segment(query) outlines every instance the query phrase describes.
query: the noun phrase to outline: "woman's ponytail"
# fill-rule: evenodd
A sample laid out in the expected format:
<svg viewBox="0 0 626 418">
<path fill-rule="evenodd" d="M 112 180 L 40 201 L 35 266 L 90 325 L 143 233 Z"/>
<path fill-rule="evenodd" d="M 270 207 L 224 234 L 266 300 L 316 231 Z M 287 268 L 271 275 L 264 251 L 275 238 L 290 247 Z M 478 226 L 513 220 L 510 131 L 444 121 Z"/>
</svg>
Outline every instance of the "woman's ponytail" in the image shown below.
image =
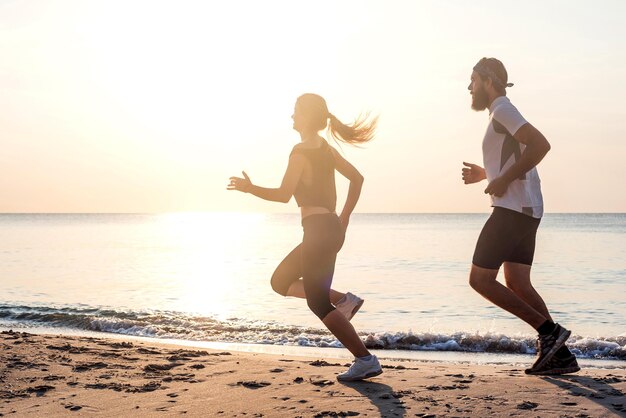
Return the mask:
<svg viewBox="0 0 626 418">
<path fill-rule="evenodd" d="M 377 124 L 378 117 L 374 117 L 369 120 L 369 113 L 363 116 L 359 116 L 350 126 L 343 123 L 329 112 L 328 116 L 329 120 L 328 129 L 329 134 L 335 139 L 350 144 L 355 145 L 367 142 L 373 139 Z"/>
<path fill-rule="evenodd" d="M 301 95 L 296 102 L 306 114 L 311 127 L 320 130 L 327 128 L 329 134 L 334 140 L 354 145 L 367 142 L 373 139 L 377 124 L 378 117 L 369 118 L 369 114 L 359 116 L 352 124 L 348 125 L 344 124 L 328 111 L 327 103 L 320 95 L 309 93 Z"/>
</svg>

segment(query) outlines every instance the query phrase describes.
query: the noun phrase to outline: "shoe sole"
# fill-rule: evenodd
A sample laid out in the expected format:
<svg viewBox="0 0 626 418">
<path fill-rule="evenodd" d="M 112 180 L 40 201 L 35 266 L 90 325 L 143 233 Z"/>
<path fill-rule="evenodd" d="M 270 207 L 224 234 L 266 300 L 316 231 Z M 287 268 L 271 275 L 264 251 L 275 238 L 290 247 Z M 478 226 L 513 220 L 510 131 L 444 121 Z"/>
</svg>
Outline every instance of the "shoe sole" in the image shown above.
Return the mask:
<svg viewBox="0 0 626 418">
<path fill-rule="evenodd" d="M 570 336 L 571 335 L 571 331 L 565 329 L 565 330 L 557 339 L 554 345 L 548 353 L 544 356 L 543 360 L 534 367 L 534 369 L 540 369 L 550 360 L 551 360 L 554 355 L 565 343 Z"/>
<path fill-rule="evenodd" d="M 526 374 L 531 375 L 559 375 L 573 373 L 580 371 L 580 366 L 573 366 L 571 367 L 555 368 L 546 370 L 534 371 L 530 370 L 526 371 Z"/>
<path fill-rule="evenodd" d="M 380 370 L 372 372 L 369 373 L 362 377 L 356 378 L 340 378 L 338 375 L 336 380 L 340 381 L 351 382 L 355 381 L 359 381 L 377 376 L 383 373 L 382 369 L 380 369 Z"/>
<path fill-rule="evenodd" d="M 361 300 L 353 309 L 349 317 L 348 318 L 349 321 L 353 318 L 362 306 L 364 302 L 364 300 Z"/>
</svg>

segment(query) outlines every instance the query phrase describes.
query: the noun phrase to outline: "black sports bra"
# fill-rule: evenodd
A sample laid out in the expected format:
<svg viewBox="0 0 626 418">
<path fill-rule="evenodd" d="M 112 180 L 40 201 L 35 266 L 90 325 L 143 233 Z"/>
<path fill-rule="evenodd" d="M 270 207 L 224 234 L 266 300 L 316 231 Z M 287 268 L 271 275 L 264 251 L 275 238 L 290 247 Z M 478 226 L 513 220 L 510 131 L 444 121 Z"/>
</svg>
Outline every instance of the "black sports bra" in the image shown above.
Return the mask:
<svg viewBox="0 0 626 418">
<path fill-rule="evenodd" d="M 326 141 L 322 141 L 320 148 L 306 148 L 295 146 L 290 155 L 300 154 L 307 158 L 311 165 L 312 171 L 312 180 L 310 184 L 306 184 L 301 177 L 295 189 L 294 196 L 299 207 L 306 206 L 314 206 L 327 208 L 329 211 L 334 212 L 336 208 L 335 165 L 334 157 L 331 148 Z"/>
</svg>

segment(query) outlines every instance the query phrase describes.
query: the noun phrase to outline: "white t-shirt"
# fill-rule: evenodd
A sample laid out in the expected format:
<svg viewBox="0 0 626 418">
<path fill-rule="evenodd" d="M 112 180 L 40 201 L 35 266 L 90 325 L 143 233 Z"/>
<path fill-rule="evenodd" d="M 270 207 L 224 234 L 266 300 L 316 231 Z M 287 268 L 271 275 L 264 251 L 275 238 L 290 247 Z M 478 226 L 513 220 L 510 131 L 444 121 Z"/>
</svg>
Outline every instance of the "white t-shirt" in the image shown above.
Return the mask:
<svg viewBox="0 0 626 418">
<path fill-rule="evenodd" d="M 511 165 L 518 161 L 526 146 L 514 139 L 513 135 L 524 125 L 528 123 L 506 96 L 500 96 L 493 101 L 490 107 L 490 122 L 483 140 L 483 157 L 487 180 L 490 182 L 506 172 Z M 492 206 L 507 208 L 540 219 L 543 215 L 543 201 L 538 173 L 535 166 L 530 171 L 510 184 L 505 194 L 501 197 L 491 196 Z"/>
</svg>

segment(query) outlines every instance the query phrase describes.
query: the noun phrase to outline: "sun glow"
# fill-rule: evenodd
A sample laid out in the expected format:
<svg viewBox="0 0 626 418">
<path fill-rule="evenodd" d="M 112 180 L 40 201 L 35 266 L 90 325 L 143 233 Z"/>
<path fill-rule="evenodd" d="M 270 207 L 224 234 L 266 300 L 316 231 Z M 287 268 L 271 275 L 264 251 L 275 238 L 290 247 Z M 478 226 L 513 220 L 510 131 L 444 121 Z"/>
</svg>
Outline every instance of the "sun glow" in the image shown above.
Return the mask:
<svg viewBox="0 0 626 418">
<path fill-rule="evenodd" d="M 173 273 L 173 277 L 166 277 L 167 281 L 177 295 L 177 303 L 180 310 L 227 317 L 232 306 L 237 306 L 230 301 L 240 291 L 233 286 L 238 281 L 231 278 L 242 274 L 240 264 L 231 262 L 237 250 L 238 243 L 247 236 L 254 233 L 265 218 L 263 214 L 213 213 L 179 213 L 159 216 L 160 229 L 164 231 L 169 249 L 163 254 L 170 254 L 169 267 L 164 274 Z"/>
<path fill-rule="evenodd" d="M 258 18 L 267 12 L 262 4 L 246 3 L 246 12 L 242 13 L 237 3 L 190 2 L 182 5 L 162 2 L 124 2 L 124 15 L 107 3 L 91 3 L 85 9 L 80 31 L 94 78 L 100 86 L 102 94 L 116 104 L 121 114 L 127 115 L 120 122 L 126 124 L 130 121 L 142 127 L 153 127 L 152 143 L 176 138 L 176 146 L 204 144 L 206 151 L 220 142 L 207 139 L 232 135 L 232 126 L 245 130 L 247 126 L 257 129 L 276 117 L 278 108 L 290 112 L 292 103 L 314 71 L 297 63 L 310 59 L 309 45 L 318 44 L 326 59 L 334 60 L 337 48 L 329 48 L 338 34 L 321 30 L 313 32 L 299 30 L 302 24 L 311 26 L 326 16 L 325 11 L 315 7 L 303 13 L 300 21 L 279 21 L 274 17 Z M 316 83 L 332 86 L 332 71 L 315 74 Z M 286 10 L 294 7 L 285 2 Z M 239 138 L 246 142 L 246 135 Z"/>
<path fill-rule="evenodd" d="M 290 119 L 296 97 L 310 91 L 326 97 L 331 111 L 345 122 L 368 110 L 381 117 L 376 139 L 362 151 L 346 148 L 346 156 L 369 180 L 356 210 L 367 212 L 473 212 L 485 210 L 486 200 L 454 176 L 463 160 L 480 161 L 480 147 L 475 146 L 484 128 L 485 116 L 469 111 L 468 79 L 472 65 L 483 55 L 501 57 L 516 85 L 509 96 L 561 153 L 540 163 L 546 194 L 552 196 L 552 211 L 624 211 L 625 194 L 607 194 L 595 186 L 607 182 L 605 167 L 610 167 L 610 179 L 624 178 L 622 129 L 624 84 L 618 82 L 625 69 L 623 3 L 615 2 L 601 9 L 578 1 L 568 8 L 536 1 L 515 9 L 516 21 L 510 21 L 512 7 L 483 7 L 463 2 L 321 0 L 314 2 L 236 0 L 229 2 L 142 0 L 51 0 L 43 2 L 0 1 L 0 121 L 4 141 L 0 190 L 3 212 L 159 212 L 210 210 L 293 211 L 295 207 L 262 202 L 244 203 L 244 197 L 223 190 L 226 179 L 244 169 L 261 185 L 278 185 L 292 144 L 299 140 Z M 563 178 L 569 167 L 593 164 L 575 183 Z M 606 153 L 604 147 L 588 147 L 588 138 L 596 136 L 600 125 L 605 145 L 616 152 Z M 582 97 L 571 85 L 587 85 L 590 79 L 601 83 Z M 576 70 L 563 74 L 563 63 Z M 577 199 L 582 189 L 589 199 Z M 609 119 L 601 105 L 611 109 Z M 389 190 L 390 181 L 399 186 Z"/>
</svg>

